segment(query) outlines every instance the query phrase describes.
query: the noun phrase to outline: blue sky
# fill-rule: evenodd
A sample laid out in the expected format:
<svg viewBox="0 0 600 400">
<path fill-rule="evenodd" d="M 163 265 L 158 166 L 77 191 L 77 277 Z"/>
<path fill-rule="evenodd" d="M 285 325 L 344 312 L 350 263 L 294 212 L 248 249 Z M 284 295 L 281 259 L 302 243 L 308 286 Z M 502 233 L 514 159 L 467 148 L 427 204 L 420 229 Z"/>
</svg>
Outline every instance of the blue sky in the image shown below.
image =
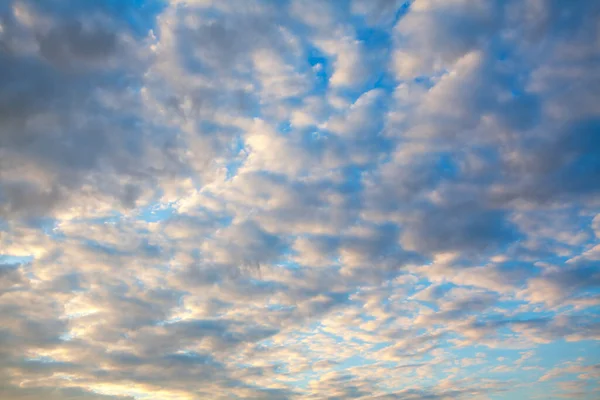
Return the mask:
<svg viewBox="0 0 600 400">
<path fill-rule="evenodd" d="M 0 398 L 9 400 L 378 399 L 597 399 L 600 395 L 600 117 L 600 2 L 580 0 L 97 0 L 8 0 L 0 3 Z"/>
</svg>

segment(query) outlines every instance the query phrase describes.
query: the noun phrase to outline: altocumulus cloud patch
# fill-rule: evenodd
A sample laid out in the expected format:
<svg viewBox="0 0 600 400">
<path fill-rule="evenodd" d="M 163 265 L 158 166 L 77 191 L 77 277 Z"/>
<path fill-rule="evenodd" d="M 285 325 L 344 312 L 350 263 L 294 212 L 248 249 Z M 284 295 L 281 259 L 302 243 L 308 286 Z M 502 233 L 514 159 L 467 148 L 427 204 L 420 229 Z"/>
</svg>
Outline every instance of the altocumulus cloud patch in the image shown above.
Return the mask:
<svg viewBox="0 0 600 400">
<path fill-rule="evenodd" d="M 596 399 L 600 394 L 600 193 L 600 3 L 594 1 L 522 0 L 119 0 L 5 0 L 0 5 L 0 394 L 3 399 L 167 399 Z"/>
</svg>

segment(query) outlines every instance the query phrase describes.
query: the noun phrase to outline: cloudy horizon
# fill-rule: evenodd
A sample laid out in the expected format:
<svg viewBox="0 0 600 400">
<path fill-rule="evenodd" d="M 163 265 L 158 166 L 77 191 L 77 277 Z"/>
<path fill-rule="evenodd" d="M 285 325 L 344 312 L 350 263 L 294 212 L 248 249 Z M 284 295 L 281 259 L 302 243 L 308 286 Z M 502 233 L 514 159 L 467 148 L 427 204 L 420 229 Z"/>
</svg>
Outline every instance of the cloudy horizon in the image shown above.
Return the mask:
<svg viewBox="0 0 600 400">
<path fill-rule="evenodd" d="M 10 400 L 383 399 L 598 399 L 600 392 L 600 1 L 580 0 L 0 0 L 0 398 Z"/>
</svg>

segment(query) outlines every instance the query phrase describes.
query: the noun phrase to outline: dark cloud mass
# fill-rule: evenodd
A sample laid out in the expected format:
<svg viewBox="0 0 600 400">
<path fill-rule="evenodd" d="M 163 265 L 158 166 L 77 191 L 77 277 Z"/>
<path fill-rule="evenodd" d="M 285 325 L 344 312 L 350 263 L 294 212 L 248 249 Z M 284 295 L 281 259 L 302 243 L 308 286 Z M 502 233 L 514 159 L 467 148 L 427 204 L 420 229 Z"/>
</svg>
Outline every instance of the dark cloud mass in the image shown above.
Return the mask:
<svg viewBox="0 0 600 400">
<path fill-rule="evenodd" d="M 9 400 L 384 399 L 454 399 L 597 398 L 600 393 L 597 342 L 600 338 L 600 2 L 581 0 L 284 0 L 0 0 L 0 398 Z"/>
</svg>

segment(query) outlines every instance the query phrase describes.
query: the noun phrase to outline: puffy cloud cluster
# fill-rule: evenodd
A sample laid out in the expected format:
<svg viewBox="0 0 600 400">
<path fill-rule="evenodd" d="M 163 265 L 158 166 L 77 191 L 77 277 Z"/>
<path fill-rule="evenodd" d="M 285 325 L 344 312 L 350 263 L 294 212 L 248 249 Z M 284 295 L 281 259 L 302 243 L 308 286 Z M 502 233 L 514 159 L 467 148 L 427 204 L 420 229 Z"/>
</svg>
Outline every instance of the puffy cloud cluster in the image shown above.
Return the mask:
<svg viewBox="0 0 600 400">
<path fill-rule="evenodd" d="M 600 338 L 600 62 L 600 2 L 579 0 L 359 0 L 337 1 L 295 0 L 10 0 L 0 3 L 0 396 L 4 399 L 373 399 L 596 398 L 600 390 L 597 343 Z"/>
</svg>

